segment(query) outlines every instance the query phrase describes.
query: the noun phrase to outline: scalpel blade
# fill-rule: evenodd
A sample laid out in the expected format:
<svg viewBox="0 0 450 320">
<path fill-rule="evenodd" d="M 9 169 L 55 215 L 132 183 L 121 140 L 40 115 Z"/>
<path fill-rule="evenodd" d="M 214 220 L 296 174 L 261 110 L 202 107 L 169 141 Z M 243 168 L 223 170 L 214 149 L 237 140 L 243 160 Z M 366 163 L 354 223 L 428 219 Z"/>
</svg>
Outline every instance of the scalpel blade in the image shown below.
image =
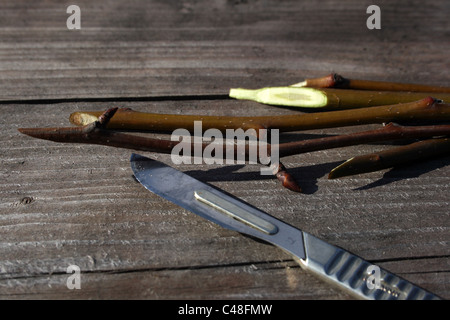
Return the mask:
<svg viewBox="0 0 450 320">
<path fill-rule="evenodd" d="M 309 234 L 291 226 L 245 203 L 160 162 L 132 153 L 131 160 L 131 166 L 137 180 L 146 188 L 156 194 L 188 210 L 225 228 L 243 233 L 271 243 L 279 247 L 294 256 L 303 269 L 310 271 L 325 280 L 334 284 L 358 298 L 382 300 L 417 300 L 440 299 L 439 297 L 340 248 L 332 245 Z"/>
<path fill-rule="evenodd" d="M 295 228 L 257 209 L 179 171 L 160 162 L 132 153 L 131 160 L 131 166 L 137 180 L 146 188 L 156 194 L 188 210 L 225 228 L 249 235 L 271 243 L 277 246 L 301 259 L 305 258 L 302 231 Z"/>
</svg>

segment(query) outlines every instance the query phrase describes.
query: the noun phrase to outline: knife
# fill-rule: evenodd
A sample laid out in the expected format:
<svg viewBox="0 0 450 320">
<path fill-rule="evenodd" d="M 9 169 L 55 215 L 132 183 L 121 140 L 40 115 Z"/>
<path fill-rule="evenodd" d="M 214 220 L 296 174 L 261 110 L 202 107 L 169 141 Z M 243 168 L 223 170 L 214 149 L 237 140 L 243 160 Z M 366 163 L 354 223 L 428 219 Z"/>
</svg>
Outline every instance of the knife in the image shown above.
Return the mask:
<svg viewBox="0 0 450 320">
<path fill-rule="evenodd" d="M 130 160 L 132 169 L 135 177 L 146 189 L 194 213 L 227 229 L 235 231 L 260 239 L 276 246 L 293 256 L 302 268 L 341 288 L 357 298 L 372 300 L 440 300 L 441 298 L 341 248 L 337 247 L 285 223 L 256 208 L 165 164 L 155 160 L 133 153 Z"/>
</svg>

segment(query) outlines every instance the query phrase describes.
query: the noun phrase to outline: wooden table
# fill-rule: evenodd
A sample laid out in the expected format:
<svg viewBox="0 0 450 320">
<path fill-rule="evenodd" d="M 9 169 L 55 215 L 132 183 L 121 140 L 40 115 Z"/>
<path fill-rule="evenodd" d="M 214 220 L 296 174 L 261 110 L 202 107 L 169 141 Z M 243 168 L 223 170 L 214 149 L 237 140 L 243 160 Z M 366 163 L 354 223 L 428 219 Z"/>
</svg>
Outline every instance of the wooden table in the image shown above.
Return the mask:
<svg viewBox="0 0 450 320">
<path fill-rule="evenodd" d="M 81 30 L 67 30 L 67 4 L 56 1 L 9 1 L 0 1 L 0 98 L 1 102 L 0 233 L 0 299 L 347 299 L 351 297 L 306 273 L 285 253 L 274 247 L 221 228 L 147 191 L 133 179 L 129 163 L 131 151 L 100 146 L 61 144 L 31 138 L 16 131 L 21 127 L 70 126 L 68 115 L 77 110 L 104 110 L 113 106 L 129 107 L 139 111 L 162 113 L 220 115 L 277 115 L 297 113 L 302 111 L 228 99 L 228 89 L 234 87 L 254 88 L 292 84 L 310 78 L 337 72 L 351 78 L 449 85 L 449 1 L 409 2 L 376 1 L 381 9 L 381 30 L 369 30 L 366 26 L 368 1 L 362 1 L 122 1 L 75 1 L 81 10 Z M 344 248 L 445 298 L 450 298 L 449 245 L 450 156 L 398 168 L 329 181 L 326 176 L 332 168 L 353 156 L 391 148 L 392 144 L 370 144 L 287 157 L 283 162 L 303 185 L 304 194 L 287 191 L 273 177 L 260 175 L 258 165 L 181 165 L 177 168 L 230 193 L 303 230 Z M 292 133 L 288 137 L 305 138 L 365 130 L 373 125 Z M 68 289 L 69 265 L 79 266 L 81 289 Z M 171 165 L 170 155 L 144 154 Z"/>
</svg>

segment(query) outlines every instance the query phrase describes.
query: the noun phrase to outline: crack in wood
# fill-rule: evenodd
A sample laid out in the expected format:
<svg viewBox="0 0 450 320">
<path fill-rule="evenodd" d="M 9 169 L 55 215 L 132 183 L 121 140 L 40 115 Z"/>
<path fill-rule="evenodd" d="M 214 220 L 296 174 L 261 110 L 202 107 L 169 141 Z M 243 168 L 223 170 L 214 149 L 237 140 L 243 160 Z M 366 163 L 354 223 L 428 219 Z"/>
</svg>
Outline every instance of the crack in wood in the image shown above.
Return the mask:
<svg viewBox="0 0 450 320">
<path fill-rule="evenodd" d="M 225 100 L 232 99 L 226 94 L 204 94 L 202 95 L 181 95 L 145 96 L 116 97 L 106 97 L 90 98 L 86 97 L 74 98 L 58 98 L 50 99 L 52 98 L 38 99 L 22 99 L 4 100 L 0 100 L 0 105 L 28 104 L 32 105 L 47 104 L 72 103 L 91 102 L 150 102 L 173 101 L 190 101 Z"/>
</svg>

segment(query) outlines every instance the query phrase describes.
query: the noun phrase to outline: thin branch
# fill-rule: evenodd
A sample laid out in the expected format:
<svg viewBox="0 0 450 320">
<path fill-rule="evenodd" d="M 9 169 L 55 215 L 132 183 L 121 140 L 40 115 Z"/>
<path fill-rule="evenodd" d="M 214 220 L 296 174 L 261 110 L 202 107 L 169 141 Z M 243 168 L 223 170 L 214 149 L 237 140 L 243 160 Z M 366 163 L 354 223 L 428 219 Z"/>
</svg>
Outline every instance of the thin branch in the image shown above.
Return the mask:
<svg viewBox="0 0 450 320">
<path fill-rule="evenodd" d="M 280 158 L 310 152 L 369 143 L 398 140 L 407 139 L 416 139 L 450 135 L 450 125 L 415 126 L 407 127 L 393 124 L 389 124 L 381 128 L 367 131 L 321 138 L 306 140 L 282 143 L 278 145 L 267 145 L 267 150 L 259 150 L 270 157 L 273 148 L 277 146 Z M 163 139 L 157 139 L 120 132 L 113 131 L 90 124 L 84 127 L 40 128 L 21 128 L 17 129 L 22 133 L 37 138 L 56 142 L 71 143 L 93 144 L 160 153 L 170 154 L 175 146 L 182 142 Z M 234 160 L 241 159 L 248 159 L 251 148 L 247 145 L 240 149 L 235 143 L 234 147 Z M 195 150 L 200 150 L 204 151 L 211 143 L 204 143 L 198 144 L 193 142 L 188 144 L 190 148 L 190 154 L 194 154 Z M 222 155 L 227 156 L 226 148 L 229 148 L 224 143 Z"/>
<path fill-rule="evenodd" d="M 413 143 L 405 146 L 394 148 L 376 153 L 354 157 L 346 161 L 331 171 L 328 176 L 329 179 L 334 179 L 346 176 L 376 171 L 402 165 L 408 163 L 415 162 L 439 156 L 450 154 L 450 138 L 441 138 L 437 139 L 430 139 Z"/>
<path fill-rule="evenodd" d="M 113 115 L 117 112 L 117 108 L 113 108 L 106 111 L 100 115 L 97 121 L 88 124 L 82 127 L 33 128 L 18 128 L 19 132 L 37 138 L 56 142 L 71 143 L 93 144 L 152 152 L 170 154 L 175 146 L 181 142 L 168 140 L 151 138 L 134 135 L 121 132 L 115 132 L 104 128 L 111 120 Z M 281 163 L 277 163 L 273 169 L 273 173 L 284 187 L 296 192 L 301 192 L 301 188 L 292 176 Z M 235 159 L 249 159 L 249 150 L 248 144 L 242 148 L 238 148 L 235 144 L 233 155 Z M 210 143 L 205 143 L 199 144 L 191 143 L 188 147 L 190 150 L 190 154 L 195 154 L 195 150 L 199 149 L 203 152 Z M 224 145 L 222 155 L 228 155 L 226 146 Z M 270 156 L 270 146 L 267 145 L 266 155 Z"/>
<path fill-rule="evenodd" d="M 402 126 L 391 123 L 381 128 L 367 131 L 335 136 L 307 140 L 284 143 L 279 145 L 279 150 L 280 158 L 292 155 L 328 149 L 344 147 L 369 143 L 409 139 L 416 139 L 450 135 L 450 125 L 411 126 Z"/>
<path fill-rule="evenodd" d="M 253 90 L 238 88 L 231 89 L 229 95 L 233 98 L 245 100 L 250 100 L 265 104 L 271 105 L 295 107 L 312 108 L 347 109 L 361 108 L 411 102 L 430 96 L 446 101 L 450 101 L 450 93 L 432 92 L 381 91 L 377 90 L 362 90 L 326 88 L 317 88 L 288 86 L 289 87 L 270 87 Z"/>
<path fill-rule="evenodd" d="M 353 79 L 348 79 L 338 74 L 331 74 L 324 77 L 311 79 L 307 79 L 304 81 L 291 86 L 296 87 L 331 88 L 351 89 L 358 90 L 390 91 L 432 92 L 433 93 L 450 93 L 450 87 L 440 86 L 433 86 L 418 84 L 400 83 L 380 81 L 376 81 Z"/>
<path fill-rule="evenodd" d="M 179 128 L 183 128 L 193 132 L 195 121 L 201 121 L 203 131 L 213 128 L 225 133 L 227 129 L 261 129 L 277 129 L 281 132 L 287 132 L 368 124 L 379 124 L 389 122 L 405 123 L 426 121 L 450 121 L 450 104 L 445 104 L 430 97 L 419 100 L 408 103 L 357 109 L 353 110 L 346 110 L 310 113 L 297 113 L 288 115 L 274 116 L 240 117 L 191 115 L 160 114 L 139 112 L 128 109 L 119 109 L 106 127 L 107 129 L 171 132 Z M 95 111 L 80 111 L 70 114 L 70 122 L 80 127 L 96 121 L 103 112 Z"/>
<path fill-rule="evenodd" d="M 110 109 L 100 116 L 100 120 L 81 127 L 57 128 L 19 128 L 20 132 L 36 138 L 58 142 L 94 144 L 167 154 L 172 153 L 174 147 L 180 143 L 179 141 L 149 138 L 121 132 L 116 132 L 104 128 L 117 109 Z M 291 155 L 314 151 L 360 144 L 371 142 L 401 139 L 450 135 L 450 125 L 443 125 L 408 127 L 389 125 L 379 129 L 345 135 L 278 144 L 279 158 Z M 282 164 L 275 168 L 274 173 L 284 186 L 295 191 L 301 190 L 298 185 Z M 243 149 L 234 145 L 233 159 L 249 159 L 250 148 L 246 144 Z M 201 150 L 204 156 L 204 150 L 211 144 L 207 143 L 196 144 L 190 142 L 187 146 L 190 150 L 190 154 L 195 154 L 195 150 Z M 265 145 L 266 150 L 258 150 L 258 154 L 272 155 L 274 145 Z M 223 143 L 222 156 L 229 156 L 227 146 Z"/>
</svg>

